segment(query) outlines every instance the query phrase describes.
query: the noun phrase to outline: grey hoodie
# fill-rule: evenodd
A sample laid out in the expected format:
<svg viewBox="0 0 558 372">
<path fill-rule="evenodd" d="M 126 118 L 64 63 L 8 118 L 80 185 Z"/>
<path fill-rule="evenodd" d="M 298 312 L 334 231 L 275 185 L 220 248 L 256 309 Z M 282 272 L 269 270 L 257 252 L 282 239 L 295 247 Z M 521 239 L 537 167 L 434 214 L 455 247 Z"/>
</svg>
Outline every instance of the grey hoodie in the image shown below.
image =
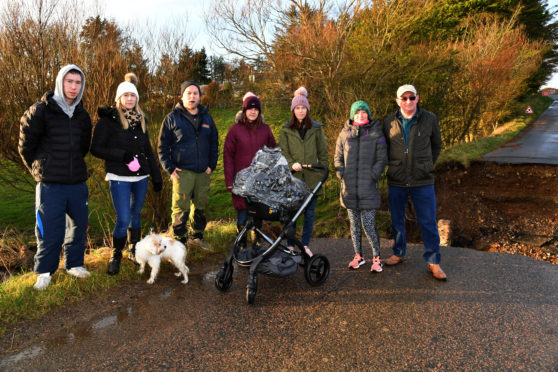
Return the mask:
<svg viewBox="0 0 558 372">
<path fill-rule="evenodd" d="M 57 76 L 55 86 L 54 94 L 53 98 L 62 110 L 71 118 L 72 118 L 75 108 L 81 100 L 83 95 L 85 84 L 85 76 L 81 69 L 75 65 L 71 64 L 62 67 Z M 82 82 L 81 89 L 78 95 L 72 104 L 73 105 L 68 105 L 65 99 L 64 99 L 63 80 L 65 76 L 70 70 L 76 70 L 80 73 L 82 78 Z"/>
</svg>

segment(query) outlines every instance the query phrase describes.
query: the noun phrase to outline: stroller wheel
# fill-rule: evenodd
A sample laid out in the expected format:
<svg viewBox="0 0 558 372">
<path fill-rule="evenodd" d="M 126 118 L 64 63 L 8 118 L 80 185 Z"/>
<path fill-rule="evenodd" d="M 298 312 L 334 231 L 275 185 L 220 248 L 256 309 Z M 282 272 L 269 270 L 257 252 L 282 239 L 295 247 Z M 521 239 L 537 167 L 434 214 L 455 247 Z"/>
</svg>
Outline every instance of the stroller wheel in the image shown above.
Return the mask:
<svg viewBox="0 0 558 372">
<path fill-rule="evenodd" d="M 232 277 L 234 269 L 232 264 L 226 264 L 217 272 L 215 279 L 215 285 L 218 290 L 225 292 L 231 287 L 232 283 Z"/>
<path fill-rule="evenodd" d="M 254 288 L 247 288 L 246 295 L 246 300 L 248 304 L 254 304 L 256 295 L 256 289 Z"/>
<path fill-rule="evenodd" d="M 304 273 L 306 281 L 312 286 L 318 286 L 322 284 L 327 280 L 329 273 L 330 268 L 330 264 L 328 260 L 325 256 L 321 255 L 313 255 L 309 260 L 305 267 Z"/>
</svg>

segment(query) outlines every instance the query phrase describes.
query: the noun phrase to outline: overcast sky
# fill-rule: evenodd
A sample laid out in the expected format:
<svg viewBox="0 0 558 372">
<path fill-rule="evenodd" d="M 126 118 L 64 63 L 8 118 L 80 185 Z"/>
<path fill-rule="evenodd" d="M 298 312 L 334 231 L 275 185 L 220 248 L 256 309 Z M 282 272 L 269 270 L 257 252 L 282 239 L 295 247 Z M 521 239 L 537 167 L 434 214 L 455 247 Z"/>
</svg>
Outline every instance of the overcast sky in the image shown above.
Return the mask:
<svg viewBox="0 0 558 372">
<path fill-rule="evenodd" d="M 187 37 L 191 40 L 191 47 L 197 51 L 204 46 L 208 54 L 213 55 L 219 54 L 219 50 L 213 48 L 208 38 L 203 16 L 211 4 L 211 0 L 103 0 L 99 1 L 100 8 L 104 16 L 108 18 L 113 18 L 116 22 L 124 25 L 131 24 L 137 24 L 142 25 L 147 21 L 158 26 L 163 26 L 181 17 L 188 17 Z M 86 2 L 96 0 L 85 0 Z"/>
</svg>

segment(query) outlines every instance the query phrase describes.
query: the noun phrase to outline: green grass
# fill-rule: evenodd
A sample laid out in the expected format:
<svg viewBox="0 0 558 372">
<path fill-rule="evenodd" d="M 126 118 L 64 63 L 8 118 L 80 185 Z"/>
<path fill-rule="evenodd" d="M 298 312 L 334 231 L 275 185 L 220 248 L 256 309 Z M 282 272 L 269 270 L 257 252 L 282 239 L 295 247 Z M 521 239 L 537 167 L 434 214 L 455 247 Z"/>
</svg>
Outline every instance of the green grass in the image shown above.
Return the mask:
<svg viewBox="0 0 558 372">
<path fill-rule="evenodd" d="M 108 259 L 110 255 L 108 249 L 101 248 L 90 252 L 85 259 L 85 265 L 91 273 L 91 277 L 86 279 L 80 279 L 69 276 L 64 270 L 59 270 L 54 274 L 48 290 L 37 291 L 32 288 L 37 276 L 29 271 L 14 276 L 0 283 L 0 314 L 2 314 L 0 324 L 0 336 L 6 324 L 12 323 L 23 320 L 34 319 L 63 304 L 75 302 L 89 295 L 115 286 L 118 282 L 127 281 L 139 278 L 139 274 L 136 273 L 136 267 L 130 262 L 123 262 L 119 276 L 110 276 L 106 274 Z"/>
<path fill-rule="evenodd" d="M 109 255 L 108 250 L 95 246 L 86 256 L 86 265 L 92 273 L 92 277 L 86 280 L 81 280 L 70 277 L 61 269 L 56 273 L 47 291 L 33 291 L 32 286 L 37 275 L 27 272 L 15 275 L 0 284 L 0 335 L 7 324 L 39 317 L 49 311 L 65 303 L 74 302 L 91 294 L 115 286 L 124 281 L 140 280 L 139 274 L 135 273 L 135 267 L 124 261 L 121 273 L 116 276 L 106 276 L 106 267 Z M 204 260 L 210 255 L 225 255 L 236 236 L 236 212 L 232 206 L 231 195 L 225 188 L 222 164 L 222 150 L 226 133 L 234 121 L 235 109 L 214 109 L 212 114 L 219 130 L 220 142 L 220 154 L 217 171 L 212 175 L 210 203 L 208 210 L 209 221 L 205 237 L 214 246 L 214 252 L 192 251 L 187 259 L 189 263 Z M 505 130 L 498 134 L 470 143 L 454 146 L 444 151 L 440 157 L 439 162 L 458 161 L 466 165 L 509 140 L 528 125 L 553 102 L 546 97 L 536 96 L 529 99 L 527 103 L 518 103 L 518 117 L 504 126 Z M 6 184 L 0 183 L 0 225 L 4 228 L 10 226 L 19 232 L 17 241 L 13 239 L 13 244 L 23 241 L 34 242 L 34 194 L 15 191 Z M 314 237 L 341 237 L 348 238 L 350 234 L 346 211 L 339 208 L 339 185 L 334 175 L 330 173 L 330 177 L 325 186 L 325 195 L 318 200 L 314 233 Z M 108 194 L 92 195 L 90 204 L 92 228 L 90 234 L 105 235 L 105 242 L 113 225 L 112 218 L 113 213 Z M 280 130 L 290 115 L 289 110 L 276 108 L 264 108 L 265 121 L 270 125 L 277 139 Z M 377 211 L 377 228 L 381 237 L 389 237 L 390 220 L 389 211 Z M 532 115 L 523 114 L 527 104 L 531 105 L 536 114 Z M 385 193 L 386 186 L 384 178 L 381 183 L 382 192 Z M 92 241 L 98 241 L 103 236 L 94 236 Z M 0 169 L 1 173 L 15 169 Z M 160 122 L 162 115 L 155 115 Z M 5 244 L 11 243 L 0 240 Z"/>
<path fill-rule="evenodd" d="M 24 171 L 18 166 L 7 162 L 3 162 L 0 171 L 8 179 L 0 183 L 0 227 L 12 226 L 18 229 L 24 229 L 34 225 L 35 217 L 35 208 L 34 204 L 35 198 L 34 189 L 35 183 L 29 173 Z M 14 188 L 10 183 L 15 183 L 11 176 L 16 173 L 23 175 L 23 179 L 17 182 L 18 189 Z"/>
</svg>

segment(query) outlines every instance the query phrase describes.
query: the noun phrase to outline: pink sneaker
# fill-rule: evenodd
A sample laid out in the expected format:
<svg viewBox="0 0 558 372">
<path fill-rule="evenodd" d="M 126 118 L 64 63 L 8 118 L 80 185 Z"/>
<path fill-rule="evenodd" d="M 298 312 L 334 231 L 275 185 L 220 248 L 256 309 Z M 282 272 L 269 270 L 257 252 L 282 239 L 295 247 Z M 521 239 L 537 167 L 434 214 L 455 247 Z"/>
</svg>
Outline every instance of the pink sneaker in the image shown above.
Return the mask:
<svg viewBox="0 0 558 372">
<path fill-rule="evenodd" d="M 383 271 L 383 264 L 382 264 L 379 256 L 375 256 L 377 257 L 373 257 L 372 265 L 371 268 L 371 272 L 378 272 L 378 273 Z"/>
<path fill-rule="evenodd" d="M 357 269 L 361 266 L 365 264 L 365 261 L 363 257 L 361 257 L 357 252 L 354 257 L 352 261 L 348 265 L 350 269 Z"/>
<path fill-rule="evenodd" d="M 310 258 L 311 256 L 312 258 L 313 254 L 309 248 L 308 246 L 304 246 L 305 251 Z"/>
</svg>

